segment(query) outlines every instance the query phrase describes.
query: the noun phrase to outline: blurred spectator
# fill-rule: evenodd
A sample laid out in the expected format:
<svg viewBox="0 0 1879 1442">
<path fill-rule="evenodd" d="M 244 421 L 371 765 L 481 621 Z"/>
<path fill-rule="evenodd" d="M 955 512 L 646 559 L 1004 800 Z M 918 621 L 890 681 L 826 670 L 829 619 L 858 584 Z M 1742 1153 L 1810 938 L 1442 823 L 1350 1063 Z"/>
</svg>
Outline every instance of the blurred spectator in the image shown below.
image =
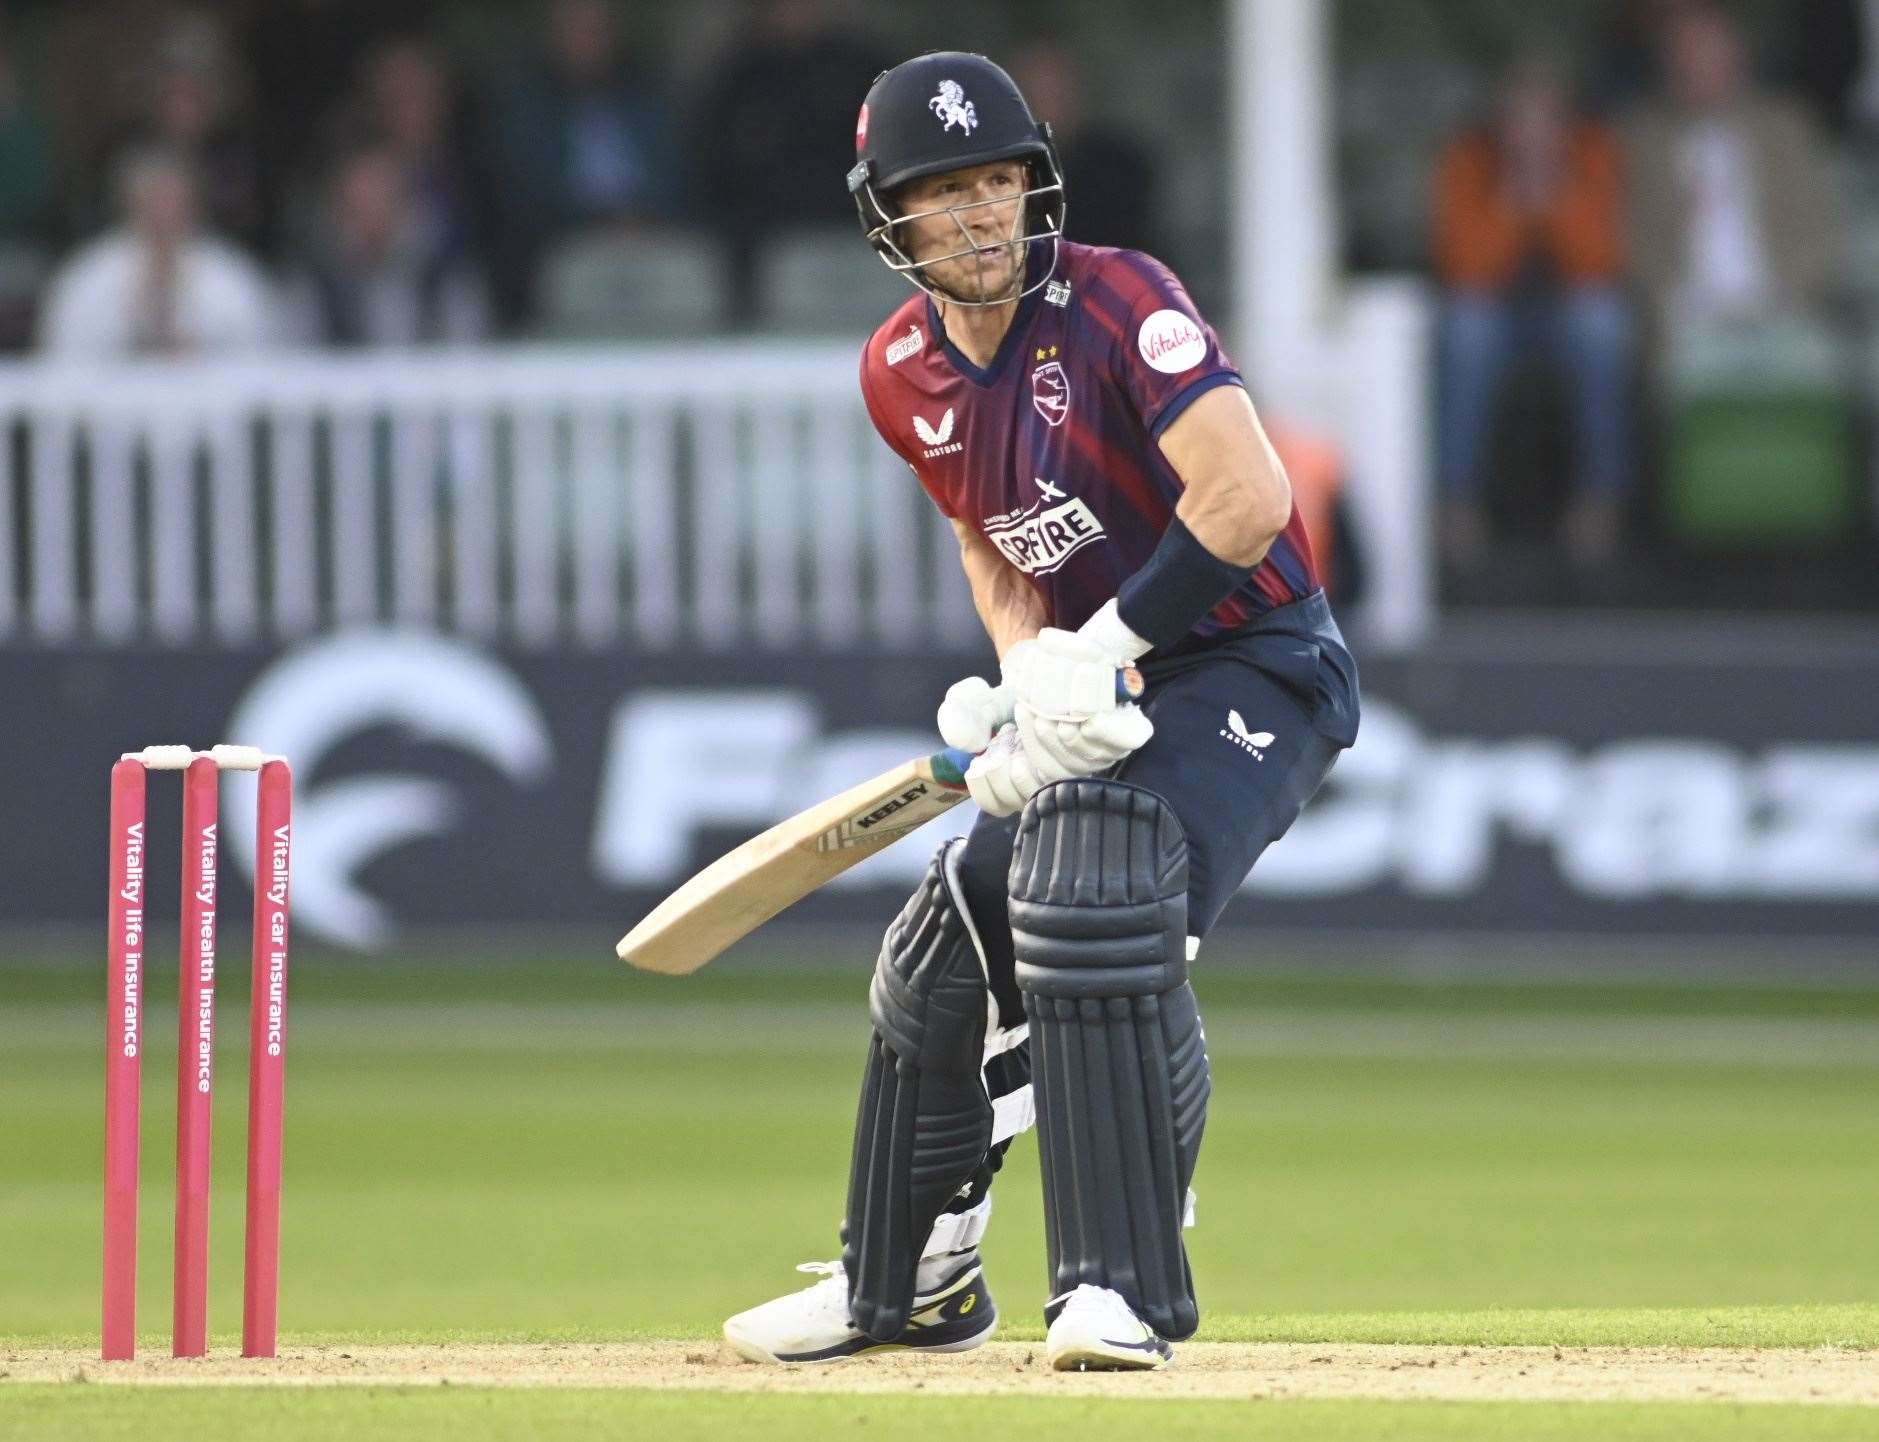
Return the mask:
<svg viewBox="0 0 1879 1442">
<path fill-rule="evenodd" d="M 264 98 L 257 115 L 260 152 L 266 174 L 283 183 L 306 172 L 326 118 L 346 95 L 367 53 L 395 37 L 429 32 L 437 7 L 428 0 L 260 0 L 245 31 L 243 52 L 258 95 Z M 269 233 L 278 240 L 278 196 L 270 196 Z"/>
<path fill-rule="evenodd" d="M 1537 354 L 1561 375 L 1571 395 L 1575 489 L 1567 515 L 1567 545 L 1582 563 L 1609 560 L 1618 545 L 1622 510 L 1633 475 L 1632 369 L 1635 328 L 1622 288 L 1620 169 L 1616 143 L 1603 126 L 1575 114 L 1561 77 L 1544 61 L 1518 65 L 1504 80 L 1490 124 L 1454 139 L 1439 160 L 1434 208 L 1436 268 L 1444 289 L 1439 415 L 1445 494 L 1444 545 L 1451 563 L 1464 567 L 1482 558 L 1487 538 L 1481 503 L 1485 461 L 1503 383 L 1522 360 Z"/>
<path fill-rule="evenodd" d="M 505 311 L 516 320 L 525 306 L 528 278 L 546 244 L 572 229 L 594 222 L 634 222 L 672 218 L 678 207 L 679 167 L 674 122 L 659 86 L 628 61 L 610 0 L 556 0 L 549 12 L 545 51 L 504 95 L 497 125 L 499 226 L 502 242 L 500 277 Z"/>
<path fill-rule="evenodd" d="M 319 237 L 296 268 L 288 288 L 288 333 L 301 343 L 342 346 L 388 346 L 484 340 L 491 333 L 489 307 L 481 278 L 460 251 L 426 245 L 411 206 L 404 172 L 390 150 L 369 148 L 350 153 L 341 160 L 330 179 Z"/>
<path fill-rule="evenodd" d="M 44 240 L 52 218 L 54 190 L 50 135 L 46 120 L 28 94 L 17 69 L 9 28 L 0 24 L 0 240 Z"/>
<path fill-rule="evenodd" d="M 58 105 L 57 123 L 67 228 L 82 235 L 110 223 L 118 159 L 130 149 L 166 148 L 186 159 L 198 173 L 202 210 L 213 228 L 247 242 L 257 236 L 262 207 L 260 158 L 242 113 L 247 87 L 220 19 L 206 10 L 153 0 L 148 2 L 62 6 L 51 36 L 52 93 Z"/>
<path fill-rule="evenodd" d="M 1099 119 L 1091 121 L 1083 108 L 1084 84 L 1075 56 L 1058 41 L 1046 41 L 1028 48 L 1017 59 L 1011 71 L 1037 118 L 1052 125 L 1068 189 L 1075 202 L 1067 211 L 1067 236 L 1082 243 L 1121 247 L 1163 256 L 1155 229 L 1153 165 L 1149 153 L 1127 130 Z"/>
<path fill-rule="evenodd" d="M 882 51 L 832 24 L 824 0 L 751 0 L 741 46 L 729 53 L 710 82 L 695 125 L 700 178 L 707 188 L 706 219 L 721 229 L 729 258 L 732 319 L 745 322 L 755 314 L 754 257 L 757 239 L 789 225 L 853 225 L 856 219 L 842 182 L 853 161 L 854 121 L 870 84 L 890 63 Z"/>
<path fill-rule="evenodd" d="M 1585 76 L 1585 96 L 1593 112 L 1602 116 L 1627 109 L 1649 94 L 1657 78 L 1661 34 L 1675 13 L 1691 4 L 1693 0 L 1609 0 L 1595 25 Z"/>
<path fill-rule="evenodd" d="M 1795 83 L 1813 104 L 1821 120 L 1836 134 L 1857 136 L 1870 140 L 1879 134 L 1879 45 L 1875 45 L 1875 29 L 1879 27 L 1879 7 L 1866 0 L 1802 0 L 1790 8 Z"/>
<path fill-rule="evenodd" d="M 454 75 L 438 45 L 423 36 L 407 36 L 388 41 L 364 56 L 359 84 L 348 111 L 341 114 L 343 139 L 352 145 L 369 144 L 386 149 L 401 170 L 420 246 L 439 252 L 475 252 L 485 228 L 480 206 L 488 193 L 481 180 L 467 116 L 463 113 Z"/>
<path fill-rule="evenodd" d="M 1661 321 L 1747 319 L 1817 306 L 1831 283 L 1842 243 L 1822 137 L 1801 104 L 1760 90 L 1750 79 L 1742 38 L 1731 19 L 1711 6 L 1691 5 L 1673 15 L 1662 37 L 1665 93 L 1631 118 L 1625 138 L 1628 248 L 1636 275 Z"/>
<path fill-rule="evenodd" d="M 267 283 L 259 267 L 238 249 L 199 230 L 199 189 L 189 162 L 171 151 L 133 151 L 121 164 L 117 194 L 126 224 L 81 248 L 53 276 L 42 321 L 41 345 L 54 355 L 102 358 L 144 354 L 172 355 L 245 349 L 263 345 L 272 335 Z"/>
<path fill-rule="evenodd" d="M 1336 443 L 1329 435 L 1301 425 L 1262 407 L 1262 424 L 1289 481 L 1296 510 L 1302 515 L 1318 568 L 1330 598 L 1340 605 L 1361 601 L 1367 578 L 1365 559 L 1357 540 L 1344 494 L 1345 462 Z"/>
<path fill-rule="evenodd" d="M 54 215 L 54 174 L 48 125 L 21 82 L 6 26 L 0 23 L 0 351 L 25 349 L 32 337 L 37 298 L 49 260 L 47 241 Z"/>
<path fill-rule="evenodd" d="M 168 149 L 188 160 L 198 179 L 203 216 L 212 229 L 250 244 L 260 237 L 262 214 L 259 153 L 253 138 L 240 121 L 237 103 L 238 82 L 219 27 L 206 16 L 189 15 L 170 28 L 153 58 L 146 97 L 131 143 Z"/>
</svg>

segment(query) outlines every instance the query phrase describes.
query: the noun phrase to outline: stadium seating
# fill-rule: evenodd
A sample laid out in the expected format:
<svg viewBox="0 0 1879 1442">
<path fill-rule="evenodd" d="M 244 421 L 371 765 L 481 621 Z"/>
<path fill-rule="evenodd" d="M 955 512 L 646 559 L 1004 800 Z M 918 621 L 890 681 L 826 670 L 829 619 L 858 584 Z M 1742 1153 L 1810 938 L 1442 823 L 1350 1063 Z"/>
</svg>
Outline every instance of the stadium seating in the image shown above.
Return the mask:
<svg viewBox="0 0 1879 1442">
<path fill-rule="evenodd" d="M 890 272 L 863 242 L 857 228 L 843 227 L 786 232 L 761 249 L 758 282 L 760 329 L 774 333 L 852 335 L 857 344 L 912 293 L 907 282 Z"/>
<path fill-rule="evenodd" d="M 1671 340 L 1668 357 L 1663 516 L 1672 539 L 1699 549 L 1839 544 L 1849 537 L 1857 526 L 1858 444 L 1854 402 L 1838 340 L 1824 328 L 1806 320 L 1786 319 L 1742 325 L 1683 325 Z"/>
<path fill-rule="evenodd" d="M 720 327 L 724 304 L 724 278 L 718 247 L 711 238 L 693 232 L 596 232 L 576 234 L 559 243 L 547 256 L 539 280 L 540 329 L 549 338 L 583 340 L 684 337 L 709 333 Z"/>
</svg>

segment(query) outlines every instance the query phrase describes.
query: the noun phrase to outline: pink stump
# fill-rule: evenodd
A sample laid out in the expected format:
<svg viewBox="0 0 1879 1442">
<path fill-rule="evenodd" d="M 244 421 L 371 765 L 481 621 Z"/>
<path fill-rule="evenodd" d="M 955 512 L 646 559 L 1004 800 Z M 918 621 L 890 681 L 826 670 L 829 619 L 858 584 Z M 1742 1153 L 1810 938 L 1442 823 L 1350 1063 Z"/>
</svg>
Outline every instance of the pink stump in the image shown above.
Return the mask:
<svg viewBox="0 0 1879 1442">
<path fill-rule="evenodd" d="M 189 764 L 183 782 L 182 954 L 179 990 L 177 1147 L 173 1328 L 173 1356 L 206 1356 L 213 1081 L 213 1040 L 216 912 L 218 766 L 203 755 Z"/>
<path fill-rule="evenodd" d="M 286 1036 L 292 773 L 285 761 L 269 761 L 260 772 L 258 786 L 250 1019 L 247 1205 L 244 1279 L 243 1356 L 271 1357 L 276 1354 L 282 1170 L 283 1079 Z"/>
<path fill-rule="evenodd" d="M 145 936 L 146 775 L 141 762 L 120 760 L 111 773 L 105 1120 L 102 1355 L 105 1360 L 129 1360 L 134 1356 L 138 1226 L 139 1136 Z"/>
</svg>

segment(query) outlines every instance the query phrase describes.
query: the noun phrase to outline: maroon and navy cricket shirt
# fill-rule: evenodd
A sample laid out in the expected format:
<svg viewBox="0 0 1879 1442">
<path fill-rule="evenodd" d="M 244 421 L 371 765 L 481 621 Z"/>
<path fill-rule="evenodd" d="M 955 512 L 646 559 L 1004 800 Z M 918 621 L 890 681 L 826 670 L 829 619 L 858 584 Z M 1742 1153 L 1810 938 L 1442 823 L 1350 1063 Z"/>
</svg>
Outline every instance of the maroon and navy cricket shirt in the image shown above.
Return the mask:
<svg viewBox="0 0 1879 1442">
<path fill-rule="evenodd" d="M 1024 298 L 990 366 L 978 368 L 947 340 L 932 302 L 922 293 L 909 298 L 869 340 L 862 355 L 860 383 L 873 423 L 887 444 L 906 460 L 943 514 L 967 522 L 1040 590 L 1053 625 L 1074 630 L 1105 603 L 1152 554 L 1174 512 L 1182 484 L 1158 447 L 1158 437 L 1195 399 L 1216 386 L 1242 383 L 1239 374 L 1171 270 L 1143 253 L 1062 242 L 1057 267 L 1047 284 Z M 1300 514 L 1298 510 L 1248 580 L 1194 627 L 1192 638 L 1218 635 L 1318 590 L 1321 584 Z M 1049 242 L 1032 242 L 1031 266 L 1048 263 Z"/>
</svg>

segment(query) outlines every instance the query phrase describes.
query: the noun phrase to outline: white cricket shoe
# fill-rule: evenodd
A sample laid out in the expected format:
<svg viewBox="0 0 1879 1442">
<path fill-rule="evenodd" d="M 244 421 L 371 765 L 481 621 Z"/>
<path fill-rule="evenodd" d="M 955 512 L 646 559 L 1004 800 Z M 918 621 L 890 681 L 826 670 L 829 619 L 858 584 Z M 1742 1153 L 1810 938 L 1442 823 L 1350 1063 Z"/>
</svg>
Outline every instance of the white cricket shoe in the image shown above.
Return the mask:
<svg viewBox="0 0 1879 1442">
<path fill-rule="evenodd" d="M 1121 1370 L 1148 1370 L 1166 1367 L 1173 1361 L 1174 1348 L 1142 1320 L 1116 1291 L 1084 1283 L 1060 1299 L 1053 1299 L 1049 1306 L 1063 1303 L 1048 1327 L 1046 1350 L 1051 1367 L 1059 1371 Z"/>
<path fill-rule="evenodd" d="M 934 1283 L 917 1291 L 908 1326 L 899 1338 L 884 1343 L 856 1329 L 849 1318 L 847 1280 L 841 1261 L 803 1263 L 796 1270 L 822 1276 L 822 1280 L 803 1290 L 780 1297 L 733 1316 L 723 1324 L 723 1335 L 734 1350 L 748 1360 L 767 1363 L 806 1364 L 837 1361 L 871 1352 L 903 1349 L 961 1353 L 983 1344 L 995 1328 L 998 1315 L 983 1277 L 979 1256 L 975 1249 L 959 1254 L 922 1261 L 919 1283 Z"/>
</svg>

